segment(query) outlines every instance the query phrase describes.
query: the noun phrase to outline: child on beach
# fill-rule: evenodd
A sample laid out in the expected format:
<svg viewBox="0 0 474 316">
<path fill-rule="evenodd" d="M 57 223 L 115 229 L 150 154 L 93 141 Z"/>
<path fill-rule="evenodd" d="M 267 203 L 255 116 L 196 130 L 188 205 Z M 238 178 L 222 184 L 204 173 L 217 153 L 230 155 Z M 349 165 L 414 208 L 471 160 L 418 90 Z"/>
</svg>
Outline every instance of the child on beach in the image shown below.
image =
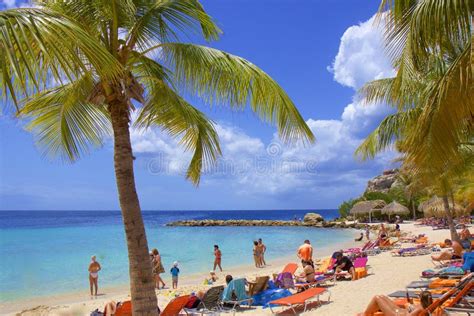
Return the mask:
<svg viewBox="0 0 474 316">
<path fill-rule="evenodd" d="M 172 287 L 173 289 L 177 289 L 178 285 L 178 276 L 180 272 L 179 268 L 178 267 L 178 263 L 176 260 L 173 264 L 173 266 L 170 271 L 170 272 L 172 276 Z"/>
</svg>

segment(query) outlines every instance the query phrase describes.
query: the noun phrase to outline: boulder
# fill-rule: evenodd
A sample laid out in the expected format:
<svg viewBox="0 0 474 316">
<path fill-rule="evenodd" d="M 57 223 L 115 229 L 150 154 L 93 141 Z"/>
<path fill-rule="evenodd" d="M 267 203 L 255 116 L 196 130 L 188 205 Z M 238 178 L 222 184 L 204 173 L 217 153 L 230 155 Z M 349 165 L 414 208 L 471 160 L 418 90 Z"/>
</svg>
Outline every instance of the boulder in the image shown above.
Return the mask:
<svg viewBox="0 0 474 316">
<path fill-rule="evenodd" d="M 379 192 L 386 193 L 390 190 L 397 180 L 398 170 L 394 169 L 394 170 L 383 171 L 385 172 L 383 174 L 373 178 L 373 179 L 369 180 L 367 185 L 366 192 Z"/>
<path fill-rule="evenodd" d="M 320 214 L 314 213 L 307 213 L 304 217 L 303 221 L 305 225 L 313 225 L 318 223 L 324 221 L 324 219 Z"/>
</svg>

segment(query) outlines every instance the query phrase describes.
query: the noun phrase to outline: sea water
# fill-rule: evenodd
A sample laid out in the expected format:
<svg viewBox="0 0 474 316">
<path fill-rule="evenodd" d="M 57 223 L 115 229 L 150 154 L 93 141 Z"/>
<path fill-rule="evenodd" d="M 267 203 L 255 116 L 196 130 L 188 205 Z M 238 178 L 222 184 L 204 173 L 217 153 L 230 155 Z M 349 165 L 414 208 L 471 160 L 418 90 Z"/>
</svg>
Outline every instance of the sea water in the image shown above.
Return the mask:
<svg viewBox="0 0 474 316">
<path fill-rule="evenodd" d="M 123 285 L 128 282 L 128 262 L 125 236 L 120 211 L 35 211 L 27 212 L 8 211 L 0 213 L 0 302 L 76 291 L 88 289 L 88 274 L 87 270 L 91 255 L 95 255 L 102 266 L 100 277 L 101 286 Z M 161 254 L 166 273 L 163 277 L 169 277 L 169 270 L 174 260 L 179 262 L 182 276 L 201 272 L 205 273 L 212 269 L 213 257 L 213 245 L 218 243 L 222 252 L 222 264 L 224 268 L 244 265 L 253 263 L 252 250 L 254 240 L 262 237 L 267 247 L 266 261 L 294 254 L 298 246 L 306 239 L 310 239 L 317 255 L 318 249 L 347 241 L 353 237 L 353 232 L 348 230 L 296 227 L 166 227 L 166 223 L 177 220 L 192 219 L 260 219 L 287 220 L 303 217 L 306 211 L 146 211 L 143 214 L 150 248 L 158 248 Z M 333 210 L 317 211 L 327 219 L 337 217 L 337 211 Z"/>
</svg>

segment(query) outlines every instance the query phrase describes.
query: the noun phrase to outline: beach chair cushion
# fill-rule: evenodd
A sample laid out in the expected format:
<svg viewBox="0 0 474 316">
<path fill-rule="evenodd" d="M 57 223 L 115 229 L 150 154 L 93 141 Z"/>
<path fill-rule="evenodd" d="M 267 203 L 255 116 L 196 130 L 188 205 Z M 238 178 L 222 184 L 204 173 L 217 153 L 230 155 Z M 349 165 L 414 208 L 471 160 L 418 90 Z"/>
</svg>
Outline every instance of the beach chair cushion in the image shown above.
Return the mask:
<svg viewBox="0 0 474 316">
<path fill-rule="evenodd" d="M 450 287 L 455 286 L 458 282 L 458 280 L 454 279 L 444 279 L 436 278 L 427 286 L 431 289 L 433 289 L 443 287 Z"/>
<path fill-rule="evenodd" d="M 286 306 L 299 305 L 303 305 L 310 299 L 320 295 L 327 291 L 325 288 L 311 288 L 303 292 L 299 293 L 283 298 L 275 300 L 270 302 L 270 304 L 275 305 Z"/>
</svg>

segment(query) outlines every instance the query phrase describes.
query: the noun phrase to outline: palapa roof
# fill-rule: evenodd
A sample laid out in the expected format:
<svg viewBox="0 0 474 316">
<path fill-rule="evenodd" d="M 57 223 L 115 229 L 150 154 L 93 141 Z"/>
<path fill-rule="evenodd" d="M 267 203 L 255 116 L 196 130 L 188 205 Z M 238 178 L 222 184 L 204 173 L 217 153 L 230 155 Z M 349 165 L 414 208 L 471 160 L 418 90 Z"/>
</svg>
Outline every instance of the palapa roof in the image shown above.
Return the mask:
<svg viewBox="0 0 474 316">
<path fill-rule="evenodd" d="M 354 215 L 361 214 L 365 214 L 369 213 L 373 211 L 378 211 L 382 209 L 386 204 L 385 201 L 381 200 L 373 200 L 369 201 L 362 201 L 358 202 L 354 205 L 350 211 L 350 214 Z"/>
<path fill-rule="evenodd" d="M 395 215 L 393 214 L 402 215 L 409 214 L 410 212 L 408 208 L 401 204 L 396 201 L 392 201 L 392 202 L 385 206 L 382 210 L 382 214 Z"/>
<path fill-rule="evenodd" d="M 445 217 L 444 203 L 443 199 L 436 196 L 434 196 L 428 200 L 424 202 L 420 203 L 418 209 L 423 212 L 425 216 Z M 451 210 L 455 209 L 454 210 L 454 216 L 464 214 L 465 210 L 462 206 L 454 202 L 454 207 L 452 201 L 449 201 L 449 205 Z"/>
</svg>

